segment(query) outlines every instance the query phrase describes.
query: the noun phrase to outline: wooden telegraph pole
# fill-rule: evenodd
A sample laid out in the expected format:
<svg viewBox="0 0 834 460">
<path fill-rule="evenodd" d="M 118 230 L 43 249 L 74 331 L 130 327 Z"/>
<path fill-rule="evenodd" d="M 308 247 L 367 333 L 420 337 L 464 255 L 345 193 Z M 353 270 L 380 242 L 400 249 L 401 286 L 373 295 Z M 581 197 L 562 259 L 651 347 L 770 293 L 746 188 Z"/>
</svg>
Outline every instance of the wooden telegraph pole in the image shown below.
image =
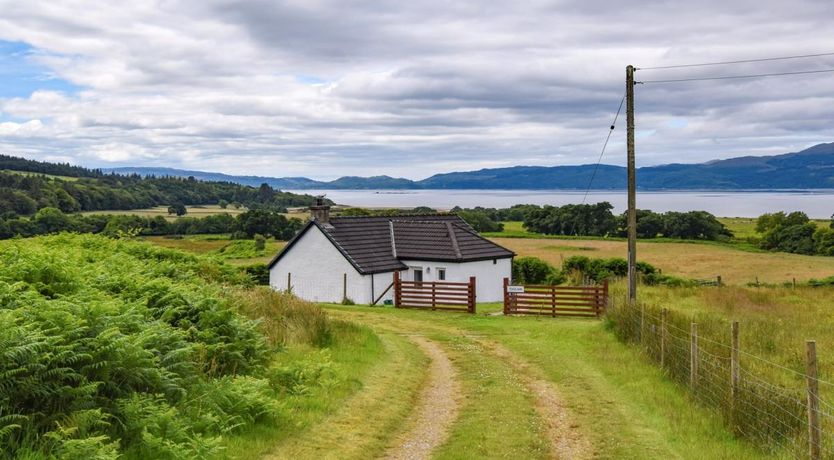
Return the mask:
<svg viewBox="0 0 834 460">
<path fill-rule="evenodd" d="M 636 264 L 636 228 L 637 224 L 636 211 L 636 182 L 635 159 L 634 126 L 634 66 L 628 65 L 626 69 L 626 99 L 627 133 L 628 205 L 627 215 L 628 235 L 628 297 L 631 304 L 636 302 L 637 281 Z"/>
</svg>

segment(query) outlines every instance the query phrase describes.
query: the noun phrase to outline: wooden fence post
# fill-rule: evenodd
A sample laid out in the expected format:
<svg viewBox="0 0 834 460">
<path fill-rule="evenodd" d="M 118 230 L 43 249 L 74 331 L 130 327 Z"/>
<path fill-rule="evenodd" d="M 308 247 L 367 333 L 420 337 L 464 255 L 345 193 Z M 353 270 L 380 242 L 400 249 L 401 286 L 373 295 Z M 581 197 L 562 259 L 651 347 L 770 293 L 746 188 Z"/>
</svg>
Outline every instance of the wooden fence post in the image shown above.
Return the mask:
<svg viewBox="0 0 834 460">
<path fill-rule="evenodd" d="M 509 294 L 508 292 L 509 280 L 506 276 L 503 280 L 503 312 L 506 316 L 509 312 Z"/>
<path fill-rule="evenodd" d="M 552 317 L 556 318 L 556 308 L 557 304 L 556 295 L 556 290 L 555 286 L 550 286 L 551 296 L 551 309 Z"/>
<path fill-rule="evenodd" d="M 666 347 L 667 316 L 668 312 L 667 308 L 663 308 L 661 311 L 661 318 L 660 345 L 660 363 L 661 369 L 665 369 Z"/>
<path fill-rule="evenodd" d="M 717 278 L 717 286 L 721 287 L 722 285 L 722 279 L 721 275 L 718 275 Z"/>
<path fill-rule="evenodd" d="M 288 292 L 292 292 L 291 276 L 291 272 L 288 272 L 287 275 L 287 290 Z"/>
<path fill-rule="evenodd" d="M 732 426 L 734 433 L 737 429 L 737 419 L 736 415 L 740 382 L 740 365 L 739 326 L 739 321 L 733 321 L 731 327 L 731 401 L 730 399 L 731 409 Z"/>
<path fill-rule="evenodd" d="M 475 313 L 476 307 L 476 277 L 472 276 L 469 279 L 469 287 L 470 291 L 468 309 L 469 313 Z"/>
<path fill-rule="evenodd" d="M 819 415 L 818 368 L 816 350 L 816 341 L 806 341 L 806 371 L 807 393 L 807 407 L 809 438 L 809 458 L 812 460 L 819 460 L 821 457 L 821 429 Z"/>
<path fill-rule="evenodd" d="M 347 274 L 345 273 L 343 273 L 343 301 L 347 299 Z"/>
<path fill-rule="evenodd" d="M 394 307 L 399 308 L 401 304 L 401 290 L 400 275 L 398 271 L 393 272 L 394 296 Z"/>
<path fill-rule="evenodd" d="M 697 323 L 693 322 L 691 324 L 691 334 L 690 357 L 690 385 L 693 392 L 695 392 L 698 381 L 698 367 L 699 362 L 698 351 L 698 338 Z"/>
<path fill-rule="evenodd" d="M 436 283 L 434 280 L 432 283 L 431 300 L 432 310 L 436 310 Z"/>
</svg>

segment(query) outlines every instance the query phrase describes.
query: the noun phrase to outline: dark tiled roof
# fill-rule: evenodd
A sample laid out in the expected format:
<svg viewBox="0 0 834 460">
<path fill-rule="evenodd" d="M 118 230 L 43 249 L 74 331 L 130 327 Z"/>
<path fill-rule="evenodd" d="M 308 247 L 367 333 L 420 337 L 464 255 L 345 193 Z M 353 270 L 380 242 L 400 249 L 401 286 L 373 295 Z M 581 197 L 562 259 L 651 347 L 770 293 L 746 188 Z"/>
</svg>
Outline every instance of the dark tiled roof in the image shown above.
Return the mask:
<svg viewBox="0 0 834 460">
<path fill-rule="evenodd" d="M 317 226 L 360 273 L 368 274 L 406 269 L 400 259 L 411 259 L 456 262 L 462 262 L 513 257 L 514 253 L 482 237 L 459 217 L 455 215 L 416 215 L 412 216 L 373 217 L 335 217 L 330 219 L 329 226 L 313 221 L 299 233 L 269 265 L 274 265 L 293 245 L 296 240 L 312 226 Z"/>
</svg>

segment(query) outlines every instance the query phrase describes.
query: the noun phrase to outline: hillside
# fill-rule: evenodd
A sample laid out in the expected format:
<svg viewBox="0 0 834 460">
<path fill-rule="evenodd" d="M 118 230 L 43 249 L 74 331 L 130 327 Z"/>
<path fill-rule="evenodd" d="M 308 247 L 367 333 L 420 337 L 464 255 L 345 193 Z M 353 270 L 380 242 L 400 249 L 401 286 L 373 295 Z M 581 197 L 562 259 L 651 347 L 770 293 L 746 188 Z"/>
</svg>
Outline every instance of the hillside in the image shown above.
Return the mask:
<svg viewBox="0 0 834 460">
<path fill-rule="evenodd" d="M 834 188 L 834 143 L 816 145 L 800 152 L 771 156 L 748 156 L 696 164 L 673 164 L 638 168 L 638 187 L 645 190 L 711 190 L 794 189 Z M 121 173 L 159 176 L 192 177 L 202 180 L 219 180 L 248 185 L 267 183 L 276 188 L 296 190 L 309 189 L 534 189 L 574 190 L 586 188 L 596 165 L 572 166 L 521 166 L 439 174 L 417 181 L 386 176 L 362 177 L 349 176 L 330 181 L 319 181 L 301 177 L 276 178 L 253 176 L 237 176 L 197 171 L 162 168 L 112 168 L 104 171 Z M 595 190 L 626 188 L 626 171 L 624 167 L 600 164 L 592 185 Z"/>
<path fill-rule="evenodd" d="M 173 205 L 179 203 L 185 205 L 216 204 L 220 201 L 239 203 L 248 207 L 263 206 L 280 208 L 290 206 L 305 206 L 313 203 L 315 197 L 278 191 L 268 187 L 254 187 L 231 182 L 205 181 L 193 178 L 169 177 L 145 177 L 138 174 L 122 175 L 113 173 L 109 174 L 76 166 L 40 162 L 5 156 L 0 156 L 0 214 L 30 215 L 45 207 L 53 207 L 65 212 L 139 209 Z"/>
</svg>

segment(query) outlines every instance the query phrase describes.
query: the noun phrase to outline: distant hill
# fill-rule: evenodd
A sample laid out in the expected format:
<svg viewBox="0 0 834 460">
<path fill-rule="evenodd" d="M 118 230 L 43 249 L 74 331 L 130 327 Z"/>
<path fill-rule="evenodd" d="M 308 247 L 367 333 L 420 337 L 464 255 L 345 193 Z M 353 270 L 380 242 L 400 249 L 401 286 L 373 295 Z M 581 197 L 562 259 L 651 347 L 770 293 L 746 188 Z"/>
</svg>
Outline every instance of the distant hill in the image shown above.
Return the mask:
<svg viewBox="0 0 834 460">
<path fill-rule="evenodd" d="M 674 164 L 637 168 L 638 187 L 645 190 L 812 189 L 834 188 L 834 143 L 816 145 L 800 152 L 773 156 L 748 156 L 696 164 Z M 225 181 L 254 186 L 264 183 L 280 189 L 535 189 L 585 189 L 594 172 L 595 165 L 574 166 L 520 166 L 438 174 L 419 181 L 385 176 L 363 177 L 348 176 L 331 181 L 318 181 L 301 177 L 278 178 L 254 176 L 240 176 L 165 168 L 112 168 L 103 171 L 127 174 L 184 177 L 192 176 L 199 180 Z M 592 183 L 592 189 L 624 189 L 626 185 L 626 169 L 620 166 L 600 165 Z"/>
</svg>

